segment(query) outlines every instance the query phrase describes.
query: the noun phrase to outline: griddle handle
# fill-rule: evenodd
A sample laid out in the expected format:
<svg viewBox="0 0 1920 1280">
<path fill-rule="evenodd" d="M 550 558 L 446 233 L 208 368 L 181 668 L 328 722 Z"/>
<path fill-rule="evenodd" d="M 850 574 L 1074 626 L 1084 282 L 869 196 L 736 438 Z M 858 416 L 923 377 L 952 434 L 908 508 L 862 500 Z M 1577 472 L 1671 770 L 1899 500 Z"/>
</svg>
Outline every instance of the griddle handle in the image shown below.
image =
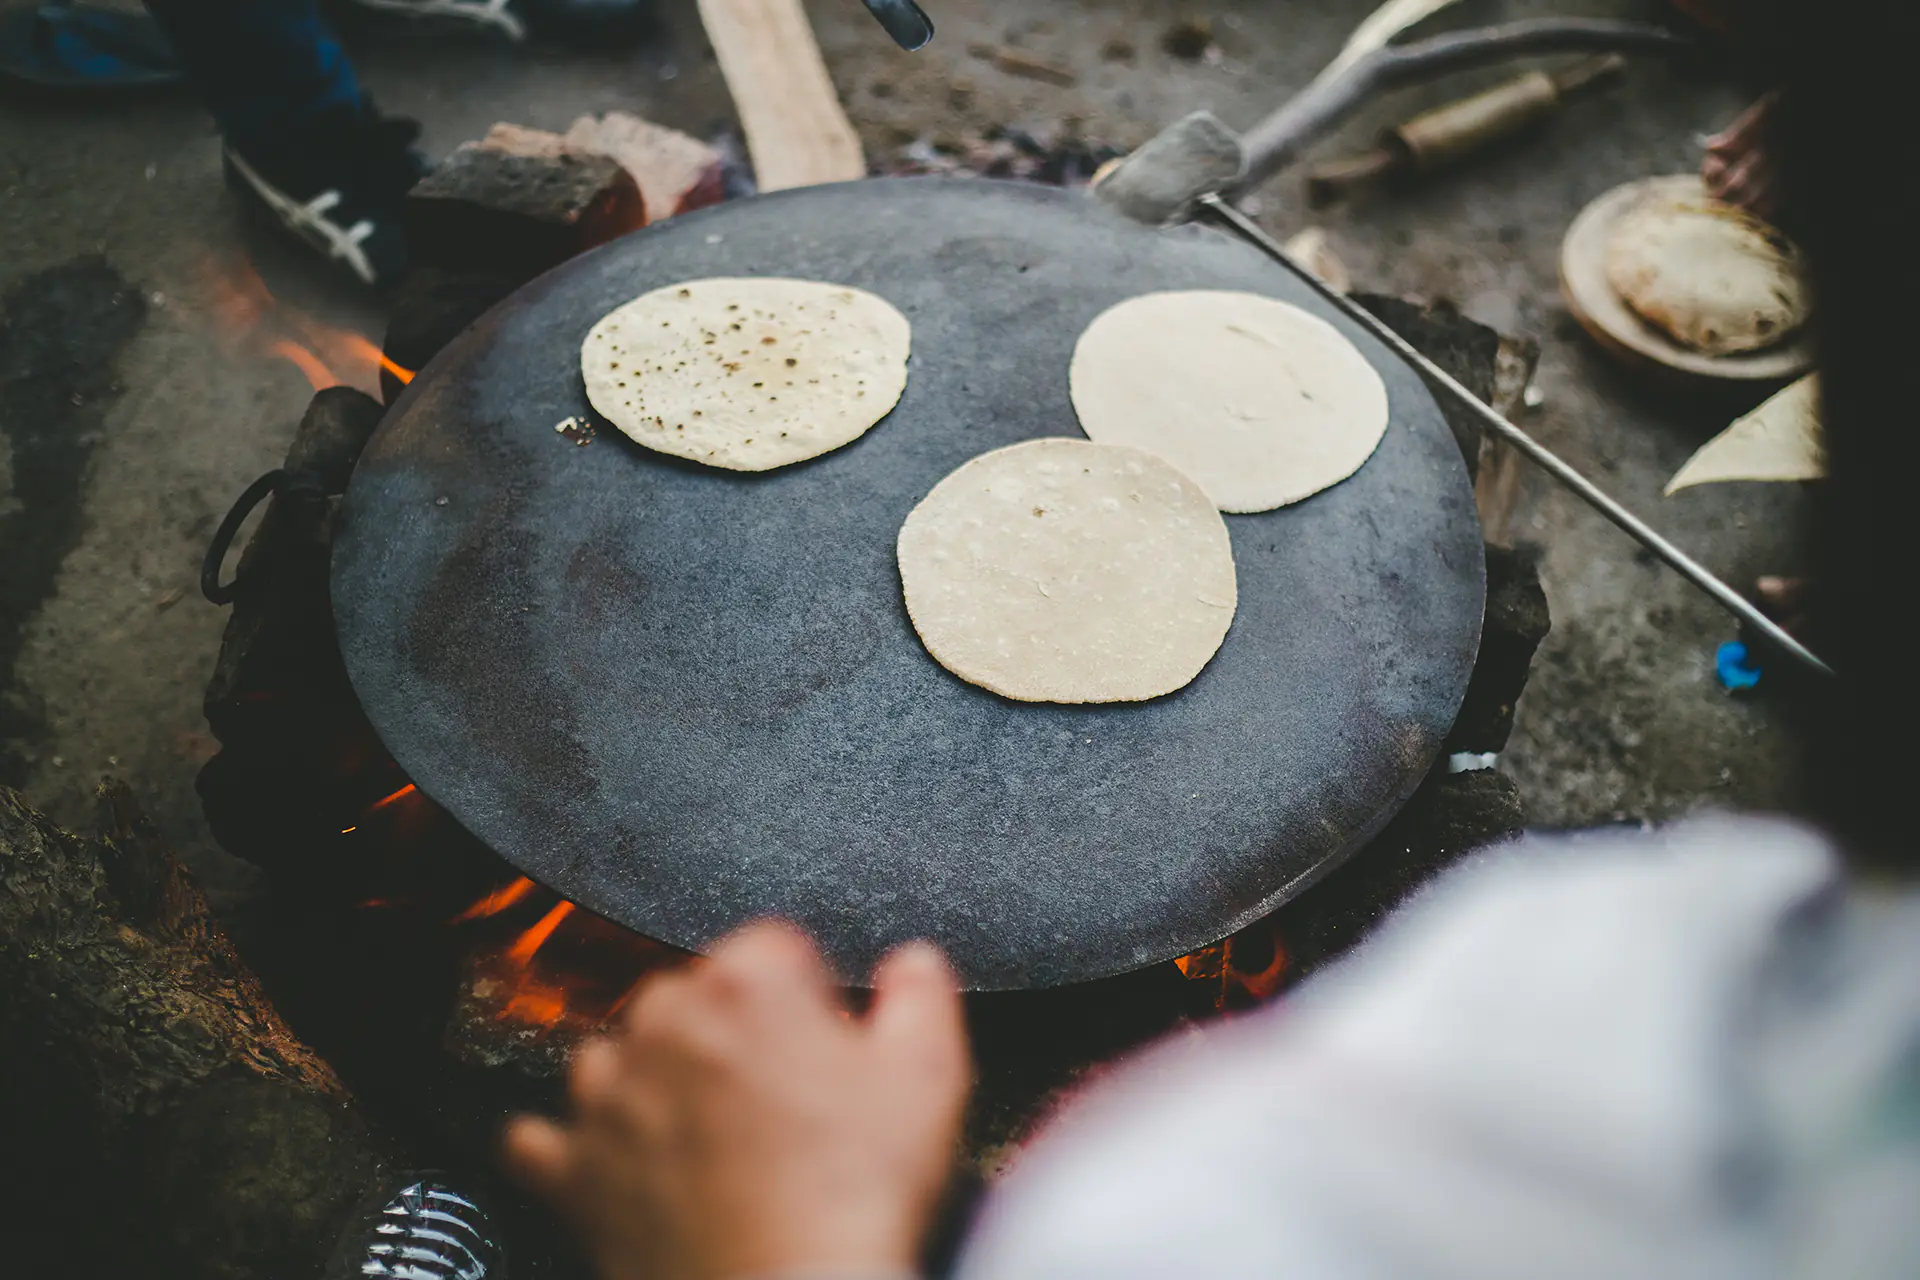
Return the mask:
<svg viewBox="0 0 1920 1280">
<path fill-rule="evenodd" d="M 312 500 L 324 499 L 325 493 L 324 483 L 317 474 L 304 470 L 282 468 L 270 471 L 253 482 L 242 492 L 218 527 L 203 559 L 199 586 L 206 599 L 216 605 L 226 605 L 234 600 L 242 583 L 238 573 L 232 582 L 222 585 L 219 580 L 223 563 L 235 537 L 249 515 L 269 495 Z"/>
</svg>

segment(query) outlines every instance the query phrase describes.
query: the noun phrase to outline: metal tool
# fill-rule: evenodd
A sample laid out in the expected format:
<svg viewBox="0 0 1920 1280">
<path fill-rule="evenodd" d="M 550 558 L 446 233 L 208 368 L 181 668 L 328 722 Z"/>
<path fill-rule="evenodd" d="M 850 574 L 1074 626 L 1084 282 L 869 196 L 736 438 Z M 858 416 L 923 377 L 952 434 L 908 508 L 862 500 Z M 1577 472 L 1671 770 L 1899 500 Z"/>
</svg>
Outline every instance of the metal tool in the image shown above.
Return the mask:
<svg viewBox="0 0 1920 1280">
<path fill-rule="evenodd" d="M 912 0 L 864 0 L 866 7 L 901 48 L 910 51 L 916 51 L 930 42 L 935 33 L 934 24 L 922 8 Z"/>
<path fill-rule="evenodd" d="M 1527 456 L 1575 494 L 1782 651 L 1823 676 L 1834 676 L 1834 670 L 1743 596 L 1588 480 L 1584 475 L 1491 408 L 1375 316 L 1331 288 L 1291 258 L 1282 245 L 1216 192 L 1200 196 L 1197 205 L 1206 213 L 1292 271 L 1321 296 L 1409 361 L 1480 419 L 1483 424 Z"/>
</svg>

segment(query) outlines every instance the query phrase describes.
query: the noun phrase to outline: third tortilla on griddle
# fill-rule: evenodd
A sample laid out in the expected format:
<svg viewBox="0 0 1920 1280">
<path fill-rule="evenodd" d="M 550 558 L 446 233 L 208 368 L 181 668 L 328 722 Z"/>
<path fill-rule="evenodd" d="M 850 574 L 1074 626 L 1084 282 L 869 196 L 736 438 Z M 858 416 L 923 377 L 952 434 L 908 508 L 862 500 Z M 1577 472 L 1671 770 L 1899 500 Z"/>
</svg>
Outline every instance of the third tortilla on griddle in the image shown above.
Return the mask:
<svg viewBox="0 0 1920 1280">
<path fill-rule="evenodd" d="M 1224 512 L 1253 513 L 1295 503 L 1349 477 L 1365 463 L 1384 436 L 1390 412 L 1384 382 L 1359 350 L 1328 323 L 1292 305 L 1260 295 L 1230 291 L 1174 291 L 1139 295 L 1096 316 L 1077 342 L 1070 373 L 1072 400 L 1083 430 L 1094 441 L 1135 446 L 1163 457 L 1198 482 Z"/>
<path fill-rule="evenodd" d="M 1009 698 L 1031 702 L 1092 703 L 1148 700 L 1178 690 L 1196 677 L 1223 643 L 1237 608 L 1237 581 L 1230 538 L 1218 512 L 1198 484 L 1146 451 L 1066 438 L 1038 438 L 985 453 L 947 475 L 908 515 L 897 539 L 897 556 L 910 622 L 934 658 L 956 676 Z"/>
</svg>

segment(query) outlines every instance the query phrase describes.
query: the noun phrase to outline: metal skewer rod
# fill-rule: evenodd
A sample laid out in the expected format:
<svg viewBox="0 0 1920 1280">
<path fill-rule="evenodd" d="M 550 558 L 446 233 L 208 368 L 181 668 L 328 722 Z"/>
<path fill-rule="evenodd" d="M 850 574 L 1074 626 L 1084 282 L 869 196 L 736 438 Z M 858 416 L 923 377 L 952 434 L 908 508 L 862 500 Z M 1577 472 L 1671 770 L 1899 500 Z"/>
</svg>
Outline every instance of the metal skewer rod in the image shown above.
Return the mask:
<svg viewBox="0 0 1920 1280">
<path fill-rule="evenodd" d="M 1216 192 L 1202 195 L 1197 203 L 1208 213 L 1299 277 L 1302 281 L 1422 371 L 1478 417 L 1489 428 L 1727 610 L 1781 650 L 1813 670 L 1830 677 L 1836 674 L 1827 664 L 1735 590 L 1588 480 L 1584 475 L 1490 407 L 1416 349 L 1388 325 L 1331 287 L 1291 258 L 1282 245 Z"/>
</svg>

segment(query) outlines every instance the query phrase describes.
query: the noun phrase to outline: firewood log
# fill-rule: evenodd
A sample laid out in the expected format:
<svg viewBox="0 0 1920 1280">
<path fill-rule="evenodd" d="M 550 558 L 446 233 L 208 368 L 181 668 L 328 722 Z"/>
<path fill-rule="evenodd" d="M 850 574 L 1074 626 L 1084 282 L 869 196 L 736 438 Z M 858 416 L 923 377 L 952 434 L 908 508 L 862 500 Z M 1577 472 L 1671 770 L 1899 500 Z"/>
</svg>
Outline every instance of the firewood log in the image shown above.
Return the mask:
<svg viewBox="0 0 1920 1280">
<path fill-rule="evenodd" d="M 87 838 L 58 828 L 9 789 L 0 788 L 0 1134 L 0 1202 L 8 1219 L 8 1274 L 204 1277 L 208 1280 L 305 1280 L 317 1276 L 357 1204 L 376 1190 L 393 1157 L 368 1129 L 335 1073 L 289 1030 L 214 918 L 190 874 L 158 841 L 123 784 L 108 782 L 100 789 L 99 832 Z"/>
</svg>

